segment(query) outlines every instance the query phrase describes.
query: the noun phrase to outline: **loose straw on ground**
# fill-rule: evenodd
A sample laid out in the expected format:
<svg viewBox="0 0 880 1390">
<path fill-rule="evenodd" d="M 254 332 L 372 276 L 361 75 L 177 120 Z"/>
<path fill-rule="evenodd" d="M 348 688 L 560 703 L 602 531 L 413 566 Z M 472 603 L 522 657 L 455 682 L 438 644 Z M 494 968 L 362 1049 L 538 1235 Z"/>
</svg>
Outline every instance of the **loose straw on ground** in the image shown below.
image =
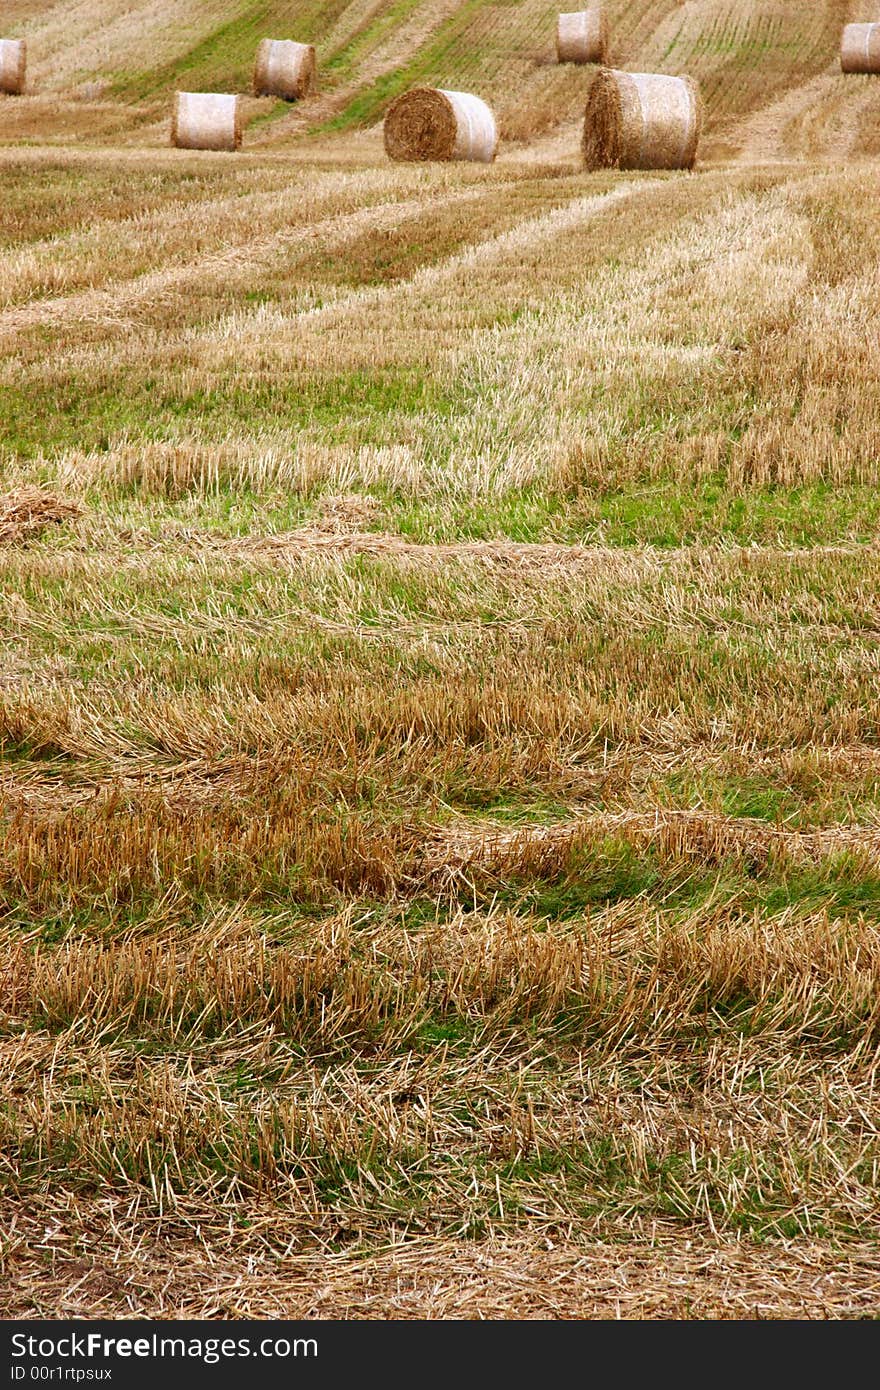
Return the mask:
<svg viewBox="0 0 880 1390">
<path fill-rule="evenodd" d="M 0 545 L 23 543 L 39 537 L 48 526 L 61 524 L 82 514 L 82 508 L 78 503 L 61 497 L 54 493 L 32 486 L 27 486 L 0 497 Z"/>
<path fill-rule="evenodd" d="M 603 5 L 598 5 L 582 11 L 559 13 L 557 20 L 557 57 L 559 63 L 596 64 L 605 64 L 607 60 L 609 33 L 607 15 Z"/>
<path fill-rule="evenodd" d="M 841 50 L 841 70 L 846 73 L 880 73 L 880 22 L 872 23 L 855 23 L 846 26 L 843 31 Z"/>
<path fill-rule="evenodd" d="M 19 95 L 24 91 L 26 74 L 26 41 L 19 39 L 0 39 L 0 93 L 11 95 Z"/>
<path fill-rule="evenodd" d="M 623 169 L 690 169 L 695 162 L 702 122 L 702 105 L 697 84 L 689 78 L 652 74 L 628 73 L 606 68 L 595 75 L 588 93 L 582 143 L 584 162 L 588 169 L 616 167 Z"/>
<path fill-rule="evenodd" d="M 384 123 L 384 143 L 386 152 L 391 159 L 399 161 L 465 160 L 491 163 L 495 157 L 498 141 L 495 118 L 487 103 L 472 94 L 423 87 L 413 89 L 398 98 L 388 110 Z"/>
<path fill-rule="evenodd" d="M 223 94 L 177 92 L 175 98 L 172 121 L 171 144 L 181 148 L 227 151 L 237 150 L 241 143 L 241 129 L 238 96 Z"/>
<path fill-rule="evenodd" d="M 314 46 L 290 40 L 278 40 L 264 39 L 259 43 L 256 56 L 253 79 L 255 95 L 276 96 L 290 101 L 297 100 L 307 95 L 314 85 L 316 74 L 316 61 Z"/>
</svg>

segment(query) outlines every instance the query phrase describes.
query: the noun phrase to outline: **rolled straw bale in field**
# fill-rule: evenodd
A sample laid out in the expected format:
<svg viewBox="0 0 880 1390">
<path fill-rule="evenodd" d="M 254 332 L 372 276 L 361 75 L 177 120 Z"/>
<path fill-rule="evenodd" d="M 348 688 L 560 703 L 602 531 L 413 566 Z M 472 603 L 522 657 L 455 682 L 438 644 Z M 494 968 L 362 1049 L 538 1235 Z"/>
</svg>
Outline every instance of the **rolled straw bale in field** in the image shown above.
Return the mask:
<svg viewBox="0 0 880 1390">
<path fill-rule="evenodd" d="M 559 63 L 605 64 L 607 60 L 608 42 L 608 21 L 604 5 L 597 5 L 583 11 L 560 13 L 557 19 L 557 57 Z"/>
<path fill-rule="evenodd" d="M 238 95 L 203 93 L 177 92 L 175 98 L 172 120 L 171 143 L 181 148 L 230 151 L 237 149 L 242 142 Z"/>
<path fill-rule="evenodd" d="M 496 154 L 498 139 L 494 115 L 486 103 L 472 94 L 417 86 L 401 96 L 389 108 L 384 121 L 384 146 L 389 158 L 398 161 L 461 160 L 492 162 Z"/>
<path fill-rule="evenodd" d="M 290 40 L 263 39 L 258 46 L 254 69 L 253 84 L 256 95 L 276 96 L 291 101 L 304 97 L 314 85 L 316 70 L 315 50 L 313 46 Z"/>
<path fill-rule="evenodd" d="M 26 40 L 0 39 L 0 94 L 19 95 L 24 91 L 26 70 Z"/>
<path fill-rule="evenodd" d="M 843 31 L 841 50 L 841 70 L 846 73 L 880 73 L 880 22 L 873 23 L 856 23 L 847 25 Z"/>
<path fill-rule="evenodd" d="M 702 123 L 702 105 L 698 86 L 691 78 L 624 72 L 606 68 L 595 75 L 588 92 L 582 146 L 585 165 L 590 169 L 617 167 L 624 169 L 688 169 L 694 165 Z"/>
</svg>

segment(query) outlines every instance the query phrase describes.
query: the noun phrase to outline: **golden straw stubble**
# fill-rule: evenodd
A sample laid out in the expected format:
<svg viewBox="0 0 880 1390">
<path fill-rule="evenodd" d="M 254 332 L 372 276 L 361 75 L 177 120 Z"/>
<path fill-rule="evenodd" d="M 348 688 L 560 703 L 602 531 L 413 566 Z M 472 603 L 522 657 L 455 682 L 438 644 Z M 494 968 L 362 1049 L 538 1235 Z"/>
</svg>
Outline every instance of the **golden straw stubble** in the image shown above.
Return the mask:
<svg viewBox="0 0 880 1390">
<path fill-rule="evenodd" d="M 290 101 L 302 99 L 314 88 L 316 76 L 316 59 L 314 46 L 290 40 L 263 39 L 258 46 L 254 67 L 253 86 L 256 95 L 274 96 Z"/>
<path fill-rule="evenodd" d="M 691 78 L 629 72 L 607 69 L 596 74 L 588 92 L 581 149 L 587 169 L 607 168 L 636 169 L 691 169 L 695 162 L 702 125 L 702 104 L 698 85 Z"/>
<path fill-rule="evenodd" d="M 8 95 L 19 95 L 23 93 L 25 85 L 27 48 L 25 39 L 0 39 L 0 93 Z"/>
<path fill-rule="evenodd" d="M 486 103 L 473 94 L 421 87 L 406 92 L 392 104 L 385 116 L 383 131 L 385 152 L 394 161 L 431 161 L 466 160 L 491 163 L 496 155 L 498 139 L 494 115 Z"/>
</svg>

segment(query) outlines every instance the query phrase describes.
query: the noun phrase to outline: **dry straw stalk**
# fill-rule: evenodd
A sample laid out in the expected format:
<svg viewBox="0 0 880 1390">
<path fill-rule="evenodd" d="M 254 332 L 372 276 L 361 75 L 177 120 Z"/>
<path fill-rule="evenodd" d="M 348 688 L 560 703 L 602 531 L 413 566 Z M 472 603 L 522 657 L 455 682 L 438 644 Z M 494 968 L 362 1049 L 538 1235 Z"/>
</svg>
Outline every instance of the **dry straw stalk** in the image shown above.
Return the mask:
<svg viewBox="0 0 880 1390">
<path fill-rule="evenodd" d="M 178 92 L 175 97 L 172 119 L 171 143 L 180 148 L 233 151 L 239 148 L 242 139 L 239 103 L 237 95 L 202 93 Z"/>
<path fill-rule="evenodd" d="M 609 25 L 604 5 L 598 5 L 582 11 L 559 13 L 557 20 L 557 57 L 559 63 L 605 64 L 607 60 L 609 37 Z"/>
<path fill-rule="evenodd" d="M 391 159 L 398 161 L 465 160 L 490 163 L 494 160 L 498 142 L 496 123 L 493 113 L 486 103 L 473 94 L 420 87 L 401 95 L 389 109 L 384 120 L 384 143 L 386 152 Z"/>
<path fill-rule="evenodd" d="M 26 74 L 26 41 L 21 39 L 0 39 L 0 92 L 9 95 L 19 95 L 24 91 Z"/>
<path fill-rule="evenodd" d="M 639 73 L 628 73 L 606 68 L 594 77 L 587 98 L 582 146 L 585 165 L 589 169 L 616 167 L 624 169 L 690 169 L 695 162 L 702 123 L 702 105 L 697 84 L 691 78 Z"/>
<path fill-rule="evenodd" d="M 254 91 L 256 95 L 275 96 L 291 101 L 301 99 L 311 91 L 315 83 L 316 71 L 315 50 L 313 46 L 290 40 L 263 39 L 258 45 L 253 76 Z"/>
<path fill-rule="evenodd" d="M 841 50 L 841 70 L 847 73 L 880 73 L 880 22 L 872 23 L 855 23 L 846 26 L 843 31 Z"/>
</svg>

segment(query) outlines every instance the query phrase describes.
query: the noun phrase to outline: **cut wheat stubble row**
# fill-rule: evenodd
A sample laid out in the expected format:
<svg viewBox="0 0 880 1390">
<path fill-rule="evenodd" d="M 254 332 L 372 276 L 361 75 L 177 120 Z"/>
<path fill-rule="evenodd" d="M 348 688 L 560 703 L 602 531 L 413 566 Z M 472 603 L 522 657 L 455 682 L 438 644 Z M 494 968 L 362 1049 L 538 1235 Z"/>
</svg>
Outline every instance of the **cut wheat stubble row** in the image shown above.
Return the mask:
<svg viewBox="0 0 880 1390">
<path fill-rule="evenodd" d="M 274 256 L 313 250 L 319 237 L 327 249 L 337 249 L 349 239 L 369 231 L 383 232 L 398 226 L 401 221 L 421 216 L 428 207 L 464 206 L 479 199 L 480 189 L 463 189 L 444 196 L 423 195 L 398 202 L 392 195 L 387 201 L 370 204 L 357 211 L 342 213 L 257 237 L 177 265 L 136 275 L 131 279 L 70 294 L 23 303 L 0 310 L 0 338 L 5 338 L 4 348 L 11 350 L 10 335 L 31 331 L 33 324 L 56 325 L 64 321 L 119 326 L 132 322 L 143 306 L 170 295 L 184 293 L 189 285 L 223 275 L 230 284 L 252 275 L 256 267 L 271 265 Z M 332 299 L 323 309 L 333 307 Z"/>
<path fill-rule="evenodd" d="M 575 850 L 599 846 L 608 840 L 623 841 L 639 851 L 653 851 L 665 859 L 695 859 L 705 864 L 717 864 L 729 859 L 744 859 L 761 865 L 775 860 L 812 865 L 839 853 L 873 861 L 880 859 L 880 826 L 835 825 L 811 830 L 788 829 L 746 818 L 736 818 L 705 812 L 659 808 L 646 812 L 598 813 L 547 826 L 526 826 L 513 829 L 490 826 L 445 828 L 425 845 L 415 870 L 417 876 L 455 881 L 477 871 L 500 877 L 519 872 L 554 873 Z"/>
<path fill-rule="evenodd" d="M 677 563 L 722 565 L 760 562 L 772 564 L 829 557 L 876 559 L 877 547 L 872 544 L 831 545 L 816 547 L 763 547 L 693 546 L 654 548 L 645 545 L 634 552 L 621 547 L 558 542 L 523 542 L 504 539 L 486 539 L 443 542 L 419 542 L 392 532 L 334 529 L 313 522 L 296 530 L 225 537 L 184 527 L 169 529 L 162 538 L 145 531 L 125 531 L 125 544 L 153 550 L 169 545 L 200 551 L 207 550 L 228 557 L 240 556 L 253 563 L 261 557 L 298 564 L 314 556 L 340 557 L 359 556 L 383 557 L 432 569 L 442 562 L 473 561 L 493 566 L 542 572 L 557 570 L 597 574 L 615 582 L 634 582 L 637 577 L 661 576 Z M 79 458 L 75 466 L 81 470 L 85 463 Z"/>
<path fill-rule="evenodd" d="M 293 532 L 225 539 L 209 536 L 189 536 L 189 544 L 223 550 L 228 553 L 289 555 L 293 561 L 302 556 L 320 555 L 389 557 L 432 567 L 437 563 L 448 560 L 469 559 L 515 568 L 564 569 L 604 566 L 609 558 L 608 552 L 602 549 L 553 543 L 530 543 L 490 540 L 424 544 L 385 532 L 329 531 L 313 525 Z"/>
<path fill-rule="evenodd" d="M 493 112 L 482 99 L 472 94 L 424 87 L 419 87 L 406 92 L 393 103 L 385 116 L 383 134 L 385 151 L 392 160 L 408 162 L 444 161 L 457 160 L 488 163 L 494 162 L 498 143 L 497 129 Z"/>
<path fill-rule="evenodd" d="M 71 1189 L 33 1199 L 6 1199 L 0 1218 L 8 1235 L 3 1317 L 102 1317 L 217 1318 L 234 1308 L 236 1317 L 412 1319 L 416 1318 L 655 1317 L 871 1317 L 880 1297 L 880 1254 L 871 1240 L 745 1240 L 654 1219 L 616 1239 L 562 1231 L 554 1203 L 549 1203 L 546 1239 L 534 1214 L 528 1230 L 474 1240 L 409 1234 L 372 1250 L 353 1244 L 330 1253 L 308 1238 L 316 1229 L 286 1208 L 281 1222 L 277 1200 L 238 1200 L 239 1222 L 230 1223 L 228 1205 L 180 1194 L 165 1212 L 108 1185 L 98 1197 Z M 338 1240 L 339 1213 L 328 1209 L 325 1229 Z"/>
<path fill-rule="evenodd" d="M 856 23 L 848 25 L 844 28 L 841 47 L 841 68 L 844 73 L 880 73 L 880 21 L 871 23 Z"/>
<path fill-rule="evenodd" d="M 0 94 L 19 95 L 24 91 L 26 75 L 26 40 L 0 39 Z"/>
<path fill-rule="evenodd" d="M 583 132 L 582 149 L 585 166 L 589 169 L 611 168 L 653 170 L 691 169 L 695 163 L 702 125 L 702 104 L 698 86 L 691 78 L 641 73 L 630 73 L 609 69 L 595 75 L 588 93 Z"/>
<path fill-rule="evenodd" d="M 698 857 L 768 859 L 775 853 L 789 861 L 809 865 L 838 852 L 880 858 L 880 827 L 840 824 L 804 830 L 790 829 L 747 818 L 726 817 L 712 812 L 650 808 L 582 814 L 552 825 L 505 826 L 455 823 L 421 832 L 416 857 L 422 869 L 496 868 L 518 860 L 521 852 L 556 854 L 610 839 L 621 839 L 639 848 L 655 847 L 675 858 Z M 124 798 L 130 809 L 154 807 L 182 813 L 219 806 L 231 797 L 244 801 L 264 793 L 266 782 L 260 759 L 244 753 L 214 754 L 191 749 L 183 761 L 168 762 L 162 755 L 144 752 L 123 734 L 117 734 L 94 708 L 84 711 L 77 727 L 88 732 L 73 733 L 58 764 L 10 765 L 0 772 L 0 805 L 6 814 L 61 819 L 73 809 L 108 810 Z M 565 796 L 647 796 L 652 783 L 682 770 L 738 775 L 746 763 L 755 776 L 781 769 L 796 774 L 806 768 L 828 778 L 880 774 L 880 750 L 864 747 L 833 749 L 813 747 L 787 754 L 771 750 L 707 749 L 705 745 L 679 740 L 661 748 L 629 745 L 560 767 Z M 314 778 L 320 763 L 280 753 L 271 755 L 274 772 Z M 0 676 L 0 690 L 15 687 L 15 671 L 7 664 Z"/>
</svg>

